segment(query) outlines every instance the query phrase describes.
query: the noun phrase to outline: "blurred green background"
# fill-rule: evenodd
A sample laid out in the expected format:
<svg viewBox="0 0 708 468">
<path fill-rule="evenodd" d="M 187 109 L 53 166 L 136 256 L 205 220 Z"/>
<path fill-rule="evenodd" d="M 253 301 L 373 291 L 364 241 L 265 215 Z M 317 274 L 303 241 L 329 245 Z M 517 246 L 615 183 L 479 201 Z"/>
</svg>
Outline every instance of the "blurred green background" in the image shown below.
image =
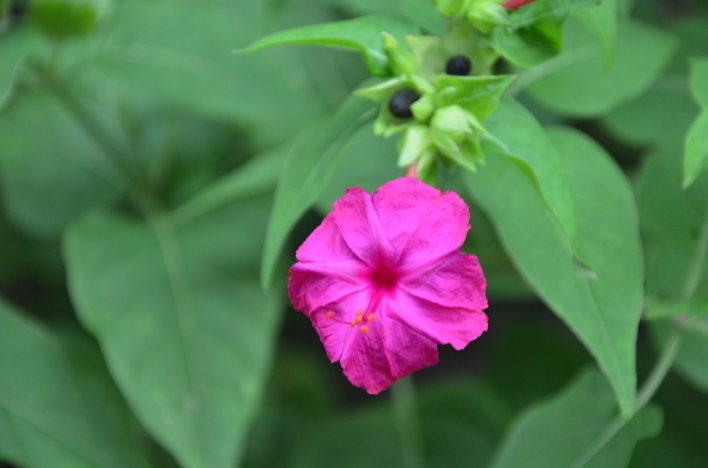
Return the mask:
<svg viewBox="0 0 708 468">
<path fill-rule="evenodd" d="M 347 186 L 358 185 L 370 190 L 403 173 L 397 168 L 395 142 L 373 136 L 370 126 L 360 129 L 346 147 L 330 184 L 290 237 L 271 290 L 263 293 L 258 278 L 264 234 L 280 167 L 294 140 L 314 123 L 327 118 L 368 74 L 357 55 L 332 49 L 285 47 L 244 54 L 230 53 L 273 31 L 387 10 L 416 16 L 433 31 L 440 26 L 427 3 L 392 0 L 225 0 L 175 1 L 122 0 L 89 2 L 100 14 L 88 18 L 69 1 L 64 24 L 56 30 L 29 14 L 30 1 L 0 1 L 0 197 L 0 458 L 2 467 L 393 467 L 406 466 L 399 421 L 389 392 L 373 397 L 347 383 L 338 364 L 330 365 L 308 320 L 289 306 L 283 284 L 295 250 Z M 565 326 L 545 308 L 515 270 L 482 211 L 472 205 L 472 230 L 464 250 L 480 256 L 489 284 L 491 330 L 460 353 L 443 346 L 439 365 L 414 374 L 417 413 L 426 467 L 487 467 L 508 429 L 522 410 L 559 392 L 594 361 Z M 679 44 L 674 60 L 656 81 L 599 118 L 568 114 L 543 99 L 543 88 L 519 96 L 542 123 L 573 125 L 602 144 L 634 180 L 645 154 L 675 147 L 697 112 L 686 82 L 685 56 L 708 53 L 708 5 L 700 0 L 644 0 L 635 2 L 633 16 L 673 35 Z M 672 372 L 656 397 L 666 416 L 661 435 L 639 443 L 629 467 L 707 467 L 708 400 L 704 383 L 694 385 Z M 638 348 L 640 382 L 656 358 L 648 331 L 641 327 Z"/>
</svg>

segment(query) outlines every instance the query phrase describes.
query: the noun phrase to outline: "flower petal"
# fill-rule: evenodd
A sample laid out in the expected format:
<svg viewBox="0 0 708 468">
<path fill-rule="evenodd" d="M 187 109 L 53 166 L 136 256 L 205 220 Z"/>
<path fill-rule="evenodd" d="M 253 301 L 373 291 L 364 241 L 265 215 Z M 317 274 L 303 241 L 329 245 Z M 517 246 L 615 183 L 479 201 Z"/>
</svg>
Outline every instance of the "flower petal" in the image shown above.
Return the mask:
<svg viewBox="0 0 708 468">
<path fill-rule="evenodd" d="M 325 263 L 307 263 L 299 262 L 291 267 L 288 280 L 288 293 L 294 308 L 309 316 L 314 310 L 336 302 L 345 296 L 368 289 L 368 283 L 361 271 L 363 266 L 357 259 L 339 262 Z"/>
<path fill-rule="evenodd" d="M 459 308 L 444 307 L 426 300 L 415 297 L 400 289 L 394 297 L 384 303 L 387 315 L 434 341 L 440 344 L 451 344 L 457 351 L 465 348 L 467 344 L 480 336 L 488 327 L 486 314 L 479 310 L 471 310 Z"/>
<path fill-rule="evenodd" d="M 361 333 L 350 324 L 354 320 L 357 311 L 364 309 L 370 301 L 370 295 L 368 290 L 352 293 L 339 299 L 337 303 L 329 304 L 314 311 L 309 317 L 325 348 L 327 355 L 331 362 L 335 362 L 341 359 L 348 339 L 354 332 Z"/>
<path fill-rule="evenodd" d="M 402 324 L 387 317 L 381 317 L 367 324 L 368 332 L 362 334 L 360 326 L 355 326 L 348 338 L 341 359 L 341 363 L 344 373 L 352 384 L 364 388 L 369 394 L 377 394 L 386 389 L 398 379 L 423 368 L 437 364 L 438 360 L 437 347 L 433 341 L 419 334 Z"/>
<path fill-rule="evenodd" d="M 371 267 L 379 263 L 381 259 L 389 259 L 393 257 L 393 250 L 384 233 L 373 205 L 371 195 L 357 186 L 346 190 L 345 195 L 334 203 L 334 208 L 333 212 L 336 223 L 346 243 L 354 254 L 363 262 Z"/>
<path fill-rule="evenodd" d="M 451 256 L 440 266 L 417 275 L 410 273 L 400 280 L 399 287 L 413 296 L 441 306 L 471 310 L 485 310 L 488 305 L 485 292 L 486 288 L 486 281 L 482 269 L 476 256 L 463 253 L 456 253 Z"/>
<path fill-rule="evenodd" d="M 469 226 L 469 210 L 463 200 L 453 192 L 442 192 L 414 178 L 407 177 L 397 179 L 387 183 L 377 190 L 373 197 L 373 203 L 386 236 L 398 253 L 397 262 L 401 267 L 408 268 L 422 267 L 438 263 L 453 253 L 459 250 L 465 239 Z"/>
<path fill-rule="evenodd" d="M 346 243 L 335 221 L 333 213 L 329 213 L 318 227 L 312 232 L 301 246 L 296 250 L 296 258 L 302 262 L 335 262 L 351 260 L 357 260 L 358 258 L 351 250 Z"/>
</svg>

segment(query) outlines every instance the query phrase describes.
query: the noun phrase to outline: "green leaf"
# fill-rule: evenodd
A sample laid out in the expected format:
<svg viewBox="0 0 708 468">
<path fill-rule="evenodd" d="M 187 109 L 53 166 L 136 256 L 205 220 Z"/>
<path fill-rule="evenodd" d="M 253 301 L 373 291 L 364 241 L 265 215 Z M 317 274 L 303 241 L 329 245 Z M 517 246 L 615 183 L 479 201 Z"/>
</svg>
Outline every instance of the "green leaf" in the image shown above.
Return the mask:
<svg viewBox="0 0 708 468">
<path fill-rule="evenodd" d="M 505 58 L 522 67 L 534 67 L 560 53 L 562 49 L 562 25 L 565 18 L 569 13 L 577 9 L 597 4 L 601 0 L 539 0 L 513 11 L 509 17 L 514 26 L 508 27 L 498 27 L 492 30 L 486 37 L 489 43 L 502 54 Z"/>
<path fill-rule="evenodd" d="M 484 76 L 479 77 L 440 75 L 437 79 L 436 86 L 439 97 L 437 105 L 443 107 L 456 104 L 473 113 L 478 120 L 485 120 L 495 112 L 505 89 L 511 84 L 516 76 L 510 75 Z"/>
<path fill-rule="evenodd" d="M 383 32 L 389 33 L 402 43 L 405 35 L 416 35 L 420 33 L 420 29 L 416 24 L 404 17 L 398 15 L 381 13 L 343 21 L 314 25 L 278 32 L 256 41 L 246 48 L 243 52 L 253 51 L 272 46 L 293 44 L 316 45 L 338 47 L 359 51 L 371 74 L 375 76 L 389 76 L 391 72 L 389 65 L 389 60 L 385 52 L 382 37 Z"/>
<path fill-rule="evenodd" d="M 495 394 L 483 385 L 472 382 L 458 382 L 444 386 L 421 389 L 416 392 L 416 415 L 420 425 L 421 439 L 419 449 L 424 460 L 418 460 L 423 466 L 438 467 L 457 467 L 482 468 L 487 467 L 492 454 L 492 450 L 499 438 L 499 430 L 491 420 L 498 409 L 492 406 L 497 403 Z M 319 424 L 315 430 L 305 435 L 292 457 L 291 467 L 296 468 L 332 468 L 334 459 L 338 468 L 395 468 L 407 466 L 401 447 L 400 428 L 395 412 L 388 401 L 377 406 L 341 414 L 324 424 Z M 364 446 L 352 442 L 362 437 L 367 440 Z"/>
<path fill-rule="evenodd" d="M 27 56 L 37 48 L 38 41 L 36 35 L 32 29 L 28 27 L 15 27 L 7 33 L 0 35 L 0 39 L 2 43 L 0 50 L 0 110 L 2 110 L 9 101 L 14 91 L 14 86 L 23 63 Z"/>
<path fill-rule="evenodd" d="M 229 50 L 230 45 L 249 42 L 263 32 L 257 26 L 265 21 L 267 6 L 264 2 L 238 2 L 238 8 L 222 2 L 211 2 L 206 8 L 194 8 L 193 2 L 181 1 L 162 2 L 122 1 L 116 4 L 114 15 L 105 26 L 106 36 L 99 52 L 87 68 L 94 80 L 109 84 L 128 95 L 149 101 L 159 100 L 198 114 L 213 116 L 235 123 L 254 132 L 259 144 L 278 141 L 295 133 L 317 118 L 326 107 L 324 96 L 314 84 L 300 56 L 284 50 L 259 54 L 234 56 Z"/>
<path fill-rule="evenodd" d="M 83 114 L 78 113 L 56 94 L 45 89 L 18 95 L 12 106 L 0 115 L 0 178 L 3 188 L 3 201 L 9 217 L 20 228 L 38 237 L 45 238 L 56 238 L 70 221 L 89 208 L 111 201 L 122 190 L 124 183 L 120 175 L 110 163 L 108 156 L 100 143 L 87 133 Z"/>
<path fill-rule="evenodd" d="M 692 125 L 687 136 L 686 141 L 684 161 L 684 172 L 683 183 L 684 187 L 690 186 L 695 180 L 708 166 L 708 58 L 696 58 L 691 61 L 692 66 L 691 83 L 694 94 L 702 109 L 701 113 Z"/>
<path fill-rule="evenodd" d="M 4 301 L 0 301 L 0 458 L 28 468 L 54 467 L 59 468 L 94 467 L 101 468 L 148 467 L 149 463 L 135 439 L 137 426 L 133 423 L 129 411 L 107 372 L 99 350 L 81 336 L 72 337 L 54 335 L 15 310 Z"/>
<path fill-rule="evenodd" d="M 510 18 L 516 28 L 525 27 L 541 21 L 552 19 L 562 19 L 572 12 L 587 7 L 600 4 L 603 0 L 537 0 L 533 2 L 513 11 Z"/>
<path fill-rule="evenodd" d="M 186 224 L 201 216 L 213 210 L 218 209 L 256 194 L 274 190 L 288 149 L 284 146 L 279 146 L 255 157 L 242 166 L 209 185 L 174 211 L 170 216 L 176 225 Z"/>
<path fill-rule="evenodd" d="M 688 68 L 691 57 L 708 55 L 708 42 L 703 40 L 708 24 L 708 19 L 695 15 L 691 15 L 672 23 L 663 29 L 678 40 L 678 47 L 671 63 L 646 92 L 636 99 L 621 105 L 603 118 L 601 123 L 616 135 L 637 146 L 652 145 L 680 137 L 685 138 L 687 130 L 698 115 L 698 106 L 692 96 L 688 76 Z"/>
<path fill-rule="evenodd" d="M 486 36 L 487 41 L 505 58 L 520 67 L 529 68 L 537 66 L 559 54 L 562 49 L 562 23 L 558 20 L 550 19 L 517 29 L 506 27 L 498 27 L 492 30 L 490 34 Z"/>
<path fill-rule="evenodd" d="M 511 157 L 523 170 L 533 183 L 562 229 L 574 250 L 577 242 L 575 214 L 566 175 L 565 176 L 559 156 L 547 138 L 543 129 L 534 118 L 523 106 L 512 100 L 502 100 L 497 110 L 485 123 L 486 130 L 503 145 L 501 149 L 505 155 Z"/>
<path fill-rule="evenodd" d="M 682 165 L 680 144 L 669 141 L 660 146 L 646 157 L 637 182 L 637 196 L 646 254 L 647 264 L 646 286 L 648 299 L 655 303 L 682 303 L 691 298 L 696 287 L 702 284 L 705 292 L 705 281 L 708 276 L 708 265 L 705 261 L 705 253 L 708 231 L 708 174 L 702 174 L 687 190 L 682 187 Z"/>
<path fill-rule="evenodd" d="M 572 116 L 587 117 L 600 116 L 645 91 L 670 59 L 675 48 L 675 41 L 670 35 L 660 30 L 638 22 L 620 21 L 617 47 L 610 71 L 604 64 L 602 52 L 596 45 L 591 33 L 576 21 L 569 21 L 565 30 L 566 49 L 564 53 L 539 67 L 522 73 L 515 84 L 517 89 L 526 88 L 530 95 L 552 110 Z"/>
<path fill-rule="evenodd" d="M 708 297 L 698 297 L 688 301 L 675 304 L 661 305 L 657 307 L 652 307 L 647 315 L 650 320 L 668 318 L 680 315 L 703 315 L 708 313 Z"/>
<path fill-rule="evenodd" d="M 438 14 L 435 5 L 428 0 L 402 0 L 403 6 L 403 12 L 414 21 L 426 30 L 437 36 L 443 36 L 446 31 L 446 27 L 444 19 L 442 15 Z M 380 1 L 377 1 L 378 8 L 380 9 Z"/>
<path fill-rule="evenodd" d="M 575 261 L 572 249 L 548 213 L 545 205 L 528 179 L 510 160 L 490 154 L 487 167 L 480 168 L 478 175 L 468 176 L 468 186 L 474 197 L 491 218 L 504 245 L 521 273 L 544 301 L 569 327 L 592 354 L 610 381 L 624 416 L 631 414 L 636 394 L 635 349 L 637 329 L 643 304 L 643 264 L 636 209 L 628 182 L 611 158 L 592 140 L 573 130 L 560 128 L 549 131 L 549 137 L 561 158 L 562 166 L 567 175 L 577 222 L 578 254 L 592 266 L 593 272 L 588 272 Z"/>
<path fill-rule="evenodd" d="M 64 245 L 71 295 L 81 321 L 100 342 L 112 374 L 139 419 L 155 438 L 186 468 L 232 468 L 239 458 L 248 429 L 259 403 L 273 348 L 280 307 L 280 295 L 265 295 L 255 279 L 269 199 L 260 197 L 216 211 L 194 223 L 175 230 L 164 215 L 152 214 L 148 224 L 107 213 L 91 213 L 68 227 Z"/>
<path fill-rule="evenodd" d="M 397 152 L 395 141 L 374 135 L 372 125 L 368 124 L 360 128 L 342 148 L 338 163 L 331 176 L 329 183 L 324 187 L 315 204 L 316 208 L 324 215 L 330 212 L 334 201 L 341 197 L 346 189 L 357 186 L 372 193 L 382 185 L 387 182 L 403 175 L 403 171 L 396 166 Z"/>
<path fill-rule="evenodd" d="M 605 64 L 607 71 L 611 70 L 613 62 L 617 38 L 617 32 L 618 10 L 617 0 L 605 0 L 597 7 L 580 10 L 576 14 L 588 29 L 595 37 L 603 51 Z"/>
<path fill-rule="evenodd" d="M 697 388 L 704 392 L 708 392 L 708 369 L 706 365 L 708 358 L 708 316 L 702 315 L 682 324 L 682 336 L 680 348 L 674 362 L 674 369 L 685 379 Z M 658 347 L 663 345 L 668 338 L 674 325 L 668 320 L 657 320 L 652 323 L 652 336 Z"/>
<path fill-rule="evenodd" d="M 683 77 L 664 77 L 660 76 L 645 93 L 636 99 L 622 104 L 615 108 L 601 120 L 602 126 L 620 138 L 631 144 L 638 146 L 655 145 L 667 140 L 674 140 L 678 137 L 684 137 L 687 129 L 696 118 L 699 108 L 689 94 L 688 80 Z"/>
<path fill-rule="evenodd" d="M 658 435 L 663 423 L 663 414 L 659 408 L 650 406 L 643 409 L 626 423 L 618 416 L 611 390 L 601 375 L 594 371 L 586 371 L 564 390 L 549 401 L 533 406 L 521 415 L 502 444 L 492 467 L 497 468 L 517 467 L 532 468 L 577 468 L 586 467 L 609 468 L 624 468 L 628 464 L 637 441 Z"/>
<path fill-rule="evenodd" d="M 357 96 L 352 96 L 330 119 L 309 129 L 294 145 L 283 167 L 278 185 L 267 231 L 261 273 L 261 283 L 267 288 L 270 284 L 276 262 L 290 231 L 301 217 L 315 202 L 322 191 L 326 186 L 337 164 L 343 146 L 357 130 L 374 117 L 376 110 L 372 102 Z"/>
</svg>

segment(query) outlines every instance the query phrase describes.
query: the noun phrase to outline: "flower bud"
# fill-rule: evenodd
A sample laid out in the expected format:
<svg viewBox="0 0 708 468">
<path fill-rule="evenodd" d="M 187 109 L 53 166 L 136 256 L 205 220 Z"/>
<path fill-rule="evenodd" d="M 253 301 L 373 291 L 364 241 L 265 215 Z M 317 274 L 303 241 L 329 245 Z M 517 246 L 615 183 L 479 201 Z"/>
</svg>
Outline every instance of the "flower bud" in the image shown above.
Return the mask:
<svg viewBox="0 0 708 468">
<path fill-rule="evenodd" d="M 469 21 L 476 29 L 485 34 L 490 32 L 495 26 L 513 26 L 507 12 L 502 5 L 493 0 L 474 0 L 468 8 L 466 14 Z"/>
<path fill-rule="evenodd" d="M 417 66 L 416 60 L 413 54 L 400 45 L 396 39 L 389 33 L 383 32 L 382 35 L 384 45 L 384 49 L 389 59 L 389 66 L 394 75 L 403 75 L 409 73 L 415 73 Z"/>
<path fill-rule="evenodd" d="M 93 30 L 97 23 L 108 12 L 109 0 L 34 0 L 30 6 L 30 13 L 33 20 L 43 32 L 57 39 L 61 39 L 72 36 L 79 36 L 87 34 Z"/>
</svg>

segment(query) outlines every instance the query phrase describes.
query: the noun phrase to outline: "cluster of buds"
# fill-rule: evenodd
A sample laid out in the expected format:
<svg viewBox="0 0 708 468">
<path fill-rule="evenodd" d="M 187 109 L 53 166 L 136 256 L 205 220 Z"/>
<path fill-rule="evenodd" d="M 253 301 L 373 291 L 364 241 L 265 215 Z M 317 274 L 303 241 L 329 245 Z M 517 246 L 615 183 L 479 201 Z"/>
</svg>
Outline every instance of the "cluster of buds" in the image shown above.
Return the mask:
<svg viewBox="0 0 708 468">
<path fill-rule="evenodd" d="M 481 122 L 493 113 L 504 90 L 512 80 L 513 76 L 491 75 L 491 67 L 499 56 L 483 42 L 476 38 L 468 24 L 461 24 L 451 29 L 442 39 L 434 36 L 406 36 L 408 50 L 389 34 L 383 33 L 384 46 L 394 77 L 375 86 L 359 90 L 358 94 L 381 103 L 380 111 L 374 127 L 375 133 L 388 137 L 397 133 L 404 133 L 399 142 L 399 167 L 415 167 L 414 176 L 430 182 L 435 176 L 436 162 L 439 155 L 445 164 L 455 164 L 474 171 L 477 163 L 484 162 L 480 142 L 485 133 Z"/>
<path fill-rule="evenodd" d="M 497 26 L 511 26 L 511 24 L 506 9 L 501 0 L 432 0 L 437 6 L 440 12 L 445 16 L 451 18 L 464 18 L 468 20 L 475 29 L 486 34 L 492 29 Z"/>
</svg>

